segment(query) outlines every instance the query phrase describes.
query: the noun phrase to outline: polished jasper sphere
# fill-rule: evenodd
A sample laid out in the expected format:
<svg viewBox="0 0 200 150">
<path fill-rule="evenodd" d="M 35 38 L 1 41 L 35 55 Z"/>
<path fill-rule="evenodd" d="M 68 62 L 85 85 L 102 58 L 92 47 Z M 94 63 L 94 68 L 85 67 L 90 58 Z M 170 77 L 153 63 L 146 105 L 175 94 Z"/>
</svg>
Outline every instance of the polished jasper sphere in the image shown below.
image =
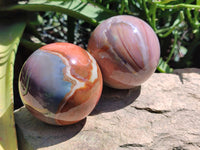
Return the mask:
<svg viewBox="0 0 200 150">
<path fill-rule="evenodd" d="M 147 23 L 140 19 L 132 16 L 124 15 L 112 17 L 106 20 L 96 27 L 91 36 L 89 40 L 88 46 L 88 50 L 94 57 L 97 61 L 101 69 L 104 81 L 108 85 L 114 88 L 123 89 L 127 89 L 135 87 L 140 85 L 150 77 L 156 69 L 159 61 L 160 53 L 160 48 L 159 41 L 156 35 L 152 29 Z"/>
<path fill-rule="evenodd" d="M 94 58 L 86 51 L 80 47 L 72 44 L 66 43 L 53 43 L 42 47 L 34 52 L 27 60 L 23 66 L 20 73 L 19 82 L 19 90 L 21 98 L 27 109 L 37 118 L 45 122 L 50 124 L 61 125 L 66 125 L 75 123 L 83 119 L 93 110 L 99 99 L 102 91 L 102 77 L 101 72 Z"/>
</svg>

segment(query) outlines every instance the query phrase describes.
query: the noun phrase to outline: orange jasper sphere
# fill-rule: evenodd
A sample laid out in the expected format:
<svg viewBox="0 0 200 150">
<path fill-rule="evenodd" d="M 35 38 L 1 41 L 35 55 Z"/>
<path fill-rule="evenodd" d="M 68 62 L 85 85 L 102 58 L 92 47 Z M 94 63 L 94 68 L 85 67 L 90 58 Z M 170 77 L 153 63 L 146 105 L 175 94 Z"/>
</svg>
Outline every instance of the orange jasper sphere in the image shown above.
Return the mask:
<svg viewBox="0 0 200 150">
<path fill-rule="evenodd" d="M 88 46 L 88 50 L 94 57 L 97 61 L 101 69 L 103 76 L 104 82 L 108 85 L 114 88 L 123 89 L 127 89 L 132 88 L 141 84 L 147 80 L 153 73 L 155 71 L 159 61 L 160 53 L 160 47 L 158 39 L 156 35 L 152 29 L 147 23 L 140 19 L 132 16 L 124 15 L 112 17 L 106 20 L 96 27 L 89 40 Z"/>
<path fill-rule="evenodd" d="M 23 66 L 20 73 L 19 82 L 19 90 L 21 98 L 27 109 L 37 118 L 45 122 L 50 124 L 61 125 L 66 125 L 75 123 L 83 119 L 93 110 L 97 103 L 100 97 L 102 90 L 102 77 L 101 72 L 94 58 L 86 51 L 80 47 L 69 43 L 54 43 L 42 47 L 34 52 L 28 59 Z"/>
</svg>

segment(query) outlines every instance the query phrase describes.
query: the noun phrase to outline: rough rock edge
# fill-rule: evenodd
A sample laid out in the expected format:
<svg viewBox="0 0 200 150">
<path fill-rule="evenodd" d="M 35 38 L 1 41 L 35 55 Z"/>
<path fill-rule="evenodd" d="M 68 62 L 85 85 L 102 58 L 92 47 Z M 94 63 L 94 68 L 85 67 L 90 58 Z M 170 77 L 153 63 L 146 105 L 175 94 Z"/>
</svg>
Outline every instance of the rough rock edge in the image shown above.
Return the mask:
<svg viewBox="0 0 200 150">
<path fill-rule="evenodd" d="M 145 83 L 140 87 L 127 91 L 110 89 L 106 87 L 101 100 L 91 115 L 87 117 L 87 119 L 73 126 L 61 127 L 56 127 L 47 125 L 37 120 L 30 115 L 24 107 L 15 112 L 15 116 L 17 129 L 19 140 L 20 149 L 40 149 L 44 150 L 63 149 L 72 149 L 99 150 L 115 149 L 119 150 L 130 149 L 137 149 L 141 150 L 152 149 L 157 149 L 161 150 L 170 149 L 176 150 L 191 149 L 200 149 L 200 99 L 199 101 L 200 93 L 197 89 L 200 89 L 200 69 L 189 69 L 175 70 L 175 74 L 155 74 Z M 71 136 L 66 136 L 65 134 L 71 132 Z M 132 100 L 127 100 L 127 99 L 135 98 Z M 45 145 L 44 142 L 50 143 Z"/>
</svg>

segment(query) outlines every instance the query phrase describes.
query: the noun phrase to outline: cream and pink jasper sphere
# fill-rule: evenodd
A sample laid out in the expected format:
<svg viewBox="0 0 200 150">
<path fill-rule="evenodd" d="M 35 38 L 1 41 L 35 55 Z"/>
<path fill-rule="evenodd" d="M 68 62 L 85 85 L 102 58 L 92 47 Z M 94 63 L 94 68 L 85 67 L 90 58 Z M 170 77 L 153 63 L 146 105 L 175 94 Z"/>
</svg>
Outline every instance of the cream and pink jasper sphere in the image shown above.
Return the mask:
<svg viewBox="0 0 200 150">
<path fill-rule="evenodd" d="M 160 53 L 160 48 L 159 41 L 155 33 L 151 27 L 147 23 L 140 19 L 136 17 L 125 15 L 120 15 L 109 18 L 96 27 L 91 36 L 89 40 L 88 46 L 88 50 L 94 57 L 98 63 L 101 69 L 103 76 L 104 81 L 108 86 L 119 89 L 127 89 L 135 87 L 140 85 L 148 79 L 155 71 L 159 61 Z"/>
</svg>

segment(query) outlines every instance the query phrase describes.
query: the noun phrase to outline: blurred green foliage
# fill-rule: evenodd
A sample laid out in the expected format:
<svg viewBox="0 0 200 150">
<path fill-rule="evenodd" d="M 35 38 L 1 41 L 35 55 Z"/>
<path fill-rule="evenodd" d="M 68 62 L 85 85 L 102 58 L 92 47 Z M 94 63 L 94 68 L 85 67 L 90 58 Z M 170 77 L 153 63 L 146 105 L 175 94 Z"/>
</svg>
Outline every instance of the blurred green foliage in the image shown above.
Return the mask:
<svg viewBox="0 0 200 150">
<path fill-rule="evenodd" d="M 196 67 L 200 67 L 200 54 L 199 50 L 200 44 L 200 0 L 178 0 L 180 1 L 172 0 L 92 0 L 86 0 L 89 2 L 102 6 L 119 14 L 126 14 L 136 16 L 144 20 L 151 25 L 151 26 L 157 34 L 160 40 L 161 48 L 161 57 L 160 62 L 158 67 L 158 71 L 163 72 L 172 72 L 172 68 L 177 69 L 175 68 Z"/>
<path fill-rule="evenodd" d="M 22 40 L 21 44 L 32 49 L 41 46 L 38 42 L 43 44 L 48 43 L 61 41 L 62 42 L 67 41 L 79 45 L 86 49 L 88 40 L 91 33 L 96 26 L 104 20 L 112 16 L 126 14 L 136 16 L 146 21 L 155 31 L 159 38 L 161 46 L 161 56 L 160 63 L 158 67 L 158 72 L 172 72 L 174 68 L 195 67 L 200 67 L 199 58 L 200 60 L 200 52 L 198 51 L 200 43 L 200 15 L 199 17 L 200 7 L 200 0 L 181 0 L 177 1 L 173 0 L 73 0 L 75 1 L 67 0 L 30 0 L 28 1 L 19 1 L 18 4 L 12 5 L 4 9 L 7 11 L 25 11 L 28 16 L 28 23 L 27 28 L 29 32 L 25 33 L 26 37 Z M 38 38 L 40 42 L 34 38 L 34 37 Z"/>
</svg>

